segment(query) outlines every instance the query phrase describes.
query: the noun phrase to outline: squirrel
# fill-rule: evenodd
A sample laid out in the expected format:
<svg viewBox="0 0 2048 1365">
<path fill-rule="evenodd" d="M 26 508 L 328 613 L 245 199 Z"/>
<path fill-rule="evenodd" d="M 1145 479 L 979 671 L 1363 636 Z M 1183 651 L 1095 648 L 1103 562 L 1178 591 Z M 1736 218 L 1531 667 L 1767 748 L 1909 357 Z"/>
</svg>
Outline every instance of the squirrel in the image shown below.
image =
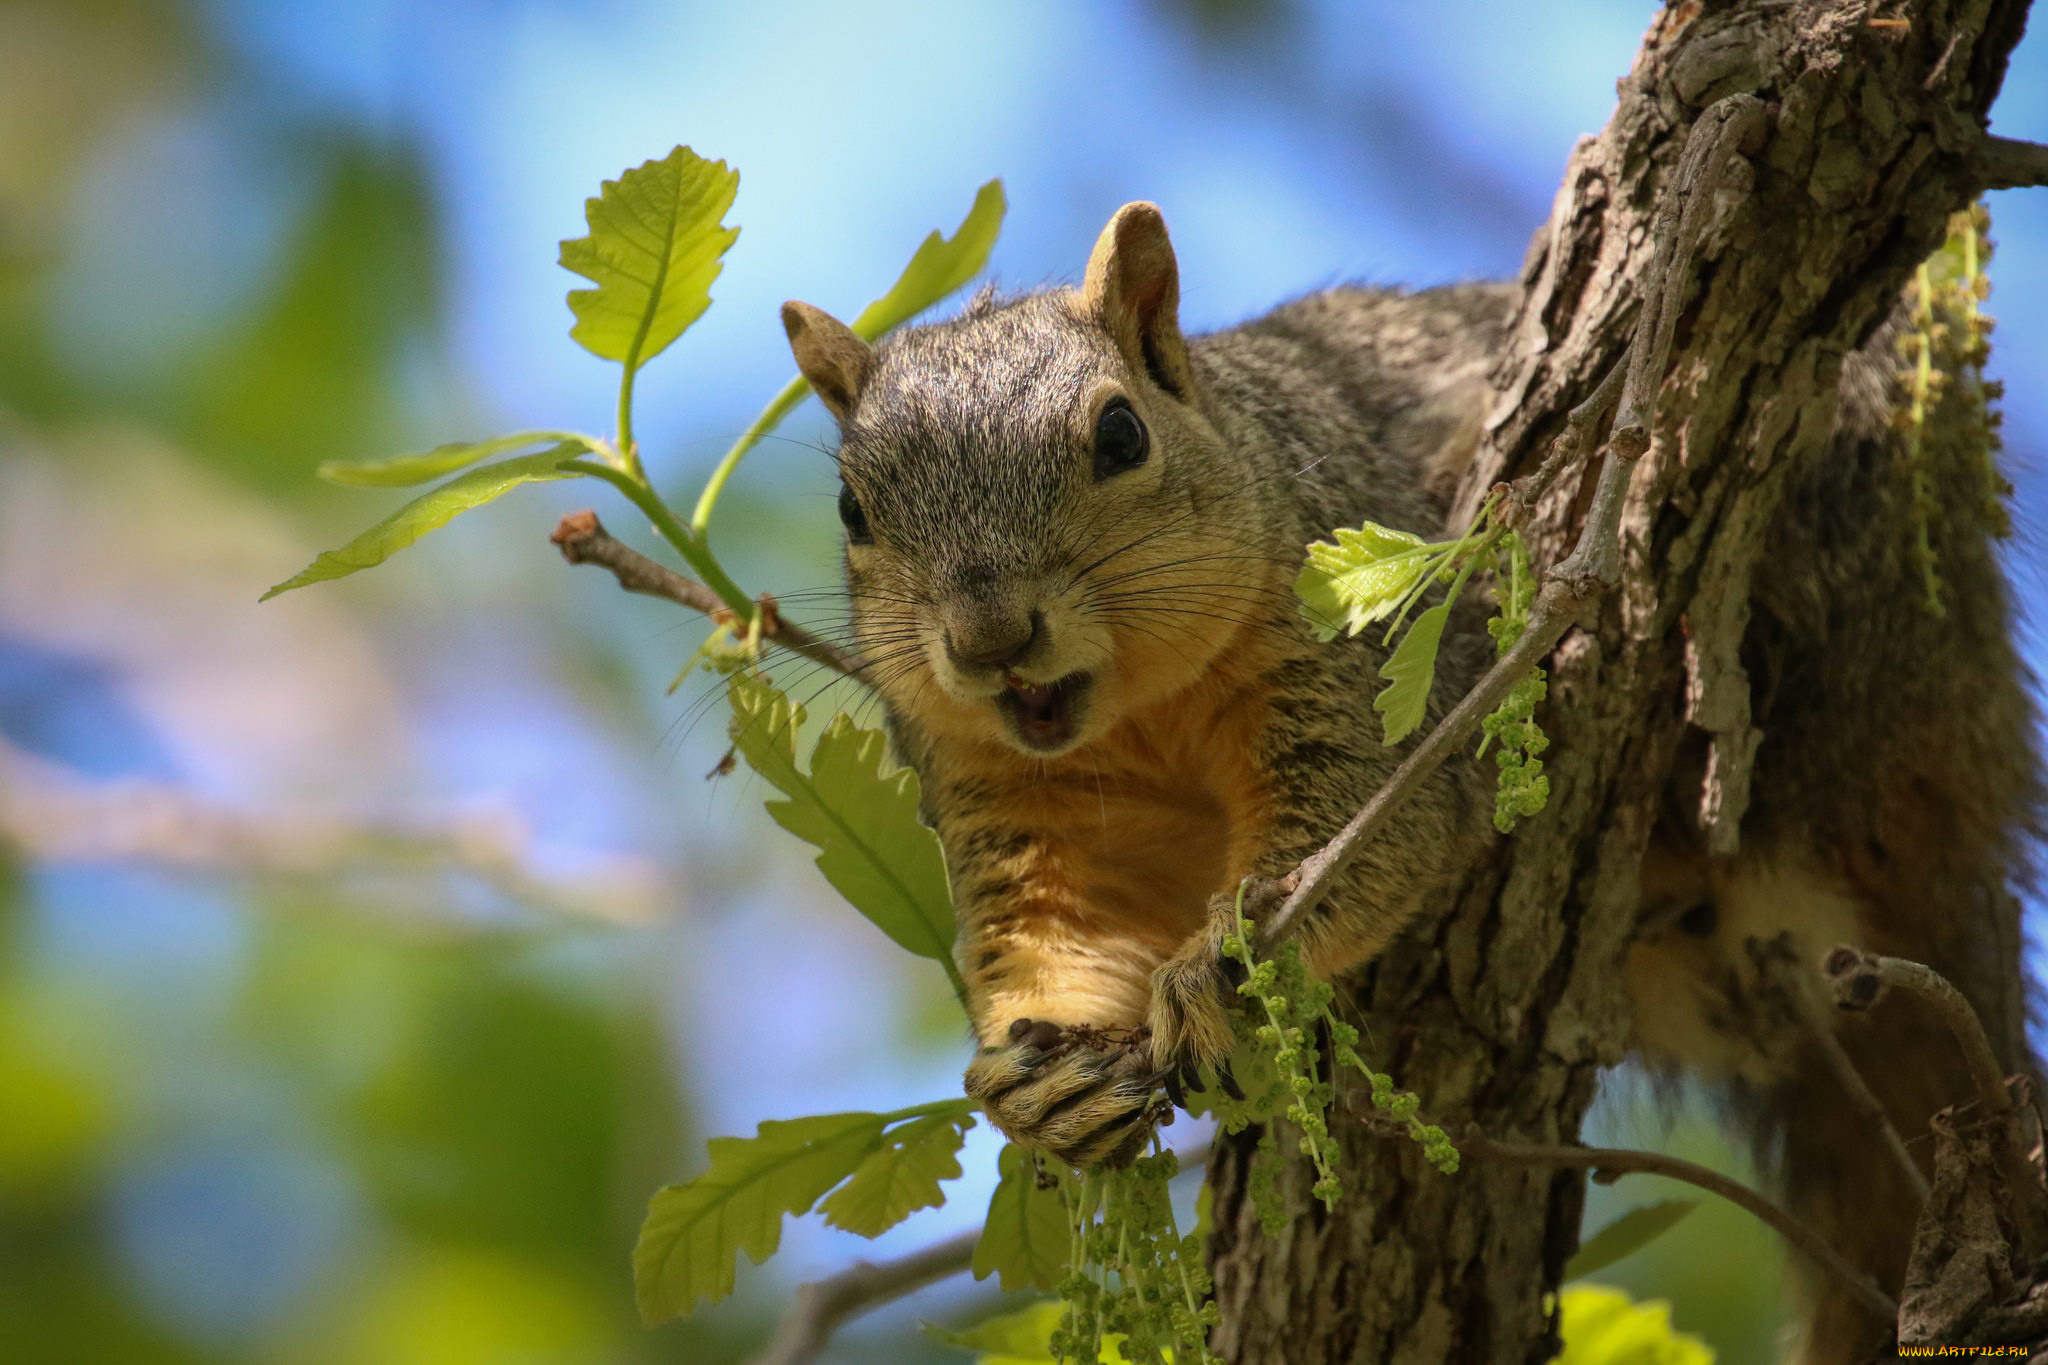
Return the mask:
<svg viewBox="0 0 2048 1365">
<path fill-rule="evenodd" d="M 899 330 L 872 347 L 822 310 L 792 300 L 781 313 L 799 369 L 837 421 L 847 587 L 864 668 L 945 850 L 959 917 L 957 953 L 979 1045 L 964 1086 L 999 1130 L 1079 1168 L 1129 1161 L 1152 1131 L 1158 1093 L 1208 1073 L 1227 1085 L 1235 985 L 1220 951 L 1244 877 L 1278 878 L 1318 848 L 1384 784 L 1406 749 L 1385 746 L 1371 704 L 1389 648 L 1372 632 L 1319 642 L 1291 590 L 1309 542 L 1367 520 L 1407 530 L 1439 526 L 1477 443 L 1520 296 L 1517 285 L 1325 289 L 1232 328 L 1188 339 L 1178 325 L 1178 265 L 1159 209 L 1133 202 L 1103 228 L 1079 287 L 975 298 L 957 319 Z M 1744 652 L 1762 744 L 1738 859 L 1711 858 L 1690 814 L 1705 746 L 1682 769 L 1643 874 L 1643 925 L 1621 966 L 1636 1004 L 1634 1045 L 1653 1066 L 1689 1067 L 1732 1093 L 1801 1212 L 1828 1226 L 1873 1229 L 1848 1249 L 1896 1292 L 1915 1205 L 1805 1036 L 1771 1009 L 1752 942 L 1782 941 L 1807 964 L 1839 941 L 1925 961 L 1957 980 L 2015 1067 L 2025 1059 L 2016 898 L 2038 789 L 2031 720 L 2000 571 L 1959 443 L 1926 442 L 1932 473 L 1947 616 L 1922 611 L 1900 437 L 1889 429 L 1890 333 L 1845 359 L 1840 427 L 1825 459 L 1796 472 L 1754 590 Z M 1297 932 L 1309 968 L 1326 980 L 1373 959 L 1492 837 L 1490 778 L 1463 757 L 1422 782 Z M 1836 1030 L 1905 1135 L 1964 1094 L 1931 1020 L 1892 1006 Z M 1479 610 L 1461 602 L 1442 642 L 1428 720 L 1455 704 L 1494 656 Z M 1811 1360 L 1854 1360 L 1875 1327 L 1815 1282 Z"/>
</svg>

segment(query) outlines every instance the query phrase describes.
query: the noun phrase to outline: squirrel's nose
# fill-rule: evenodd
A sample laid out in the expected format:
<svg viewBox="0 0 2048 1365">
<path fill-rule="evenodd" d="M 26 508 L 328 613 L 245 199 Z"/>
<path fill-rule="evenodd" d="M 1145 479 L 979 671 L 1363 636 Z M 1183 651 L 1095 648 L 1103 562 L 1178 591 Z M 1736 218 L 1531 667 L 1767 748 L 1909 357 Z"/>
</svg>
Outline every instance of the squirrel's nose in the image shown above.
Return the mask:
<svg viewBox="0 0 2048 1365">
<path fill-rule="evenodd" d="M 954 624 L 945 630 L 944 640 L 947 651 L 957 665 L 1000 668 L 1017 663 L 1036 645 L 1043 631 L 1043 615 L 1035 609 L 1026 619 L 983 617 Z"/>
</svg>

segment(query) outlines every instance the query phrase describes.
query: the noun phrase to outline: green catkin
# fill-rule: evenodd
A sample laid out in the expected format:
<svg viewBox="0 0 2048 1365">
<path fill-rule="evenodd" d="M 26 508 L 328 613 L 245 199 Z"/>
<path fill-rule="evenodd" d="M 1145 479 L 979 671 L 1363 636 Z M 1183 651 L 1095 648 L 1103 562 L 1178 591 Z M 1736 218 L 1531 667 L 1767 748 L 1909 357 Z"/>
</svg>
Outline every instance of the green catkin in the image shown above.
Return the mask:
<svg viewBox="0 0 2048 1365">
<path fill-rule="evenodd" d="M 1983 495 L 1984 524 L 1996 538 L 2009 538 L 2013 528 L 2006 500 L 2014 490 L 1999 468 L 1998 456 L 2003 447 L 2000 429 L 2004 414 L 1995 406 L 2003 396 L 2003 382 L 1985 379 L 1984 372 L 1990 353 L 1989 338 L 1996 322 L 1979 307 L 1990 295 L 1991 287 L 1985 268 L 1993 255 L 1988 207 L 1980 201 L 1957 217 L 1963 220 L 1955 231 L 1962 259 L 1962 309 L 1966 350 L 1963 355 L 1966 389 L 1973 397 L 1966 433 L 1979 455 Z"/>
<path fill-rule="evenodd" d="M 1225 1134 L 1239 1133 L 1254 1122 L 1266 1123 L 1247 1179 L 1247 1192 L 1266 1232 L 1275 1235 L 1286 1228 L 1291 1216 L 1279 1194 L 1280 1145 L 1276 1130 L 1285 1127 L 1299 1132 L 1296 1146 L 1314 1166 L 1316 1177 L 1311 1193 L 1331 1209 L 1343 1194 L 1327 1117 L 1336 1095 L 1334 1076 L 1322 1076 L 1320 1050 L 1311 1037 L 1318 1024 L 1328 1036 L 1333 1065 L 1353 1067 L 1367 1080 L 1375 1106 L 1406 1127 L 1407 1134 L 1424 1148 L 1425 1157 L 1446 1174 L 1456 1171 L 1459 1157 L 1444 1131 L 1419 1119 L 1420 1101 L 1414 1094 L 1396 1090 L 1390 1077 L 1374 1071 L 1357 1052 L 1360 1033 L 1333 1012 L 1334 989 L 1306 971 L 1298 943 L 1284 943 L 1271 958 L 1258 958 L 1252 926 L 1243 918 L 1241 888 L 1234 930 L 1223 939 L 1222 954 L 1246 967 L 1247 979 L 1238 989 L 1247 1006 L 1236 1013 L 1241 1040 L 1250 1042 L 1275 1075 L 1263 1091 L 1247 1085 L 1245 1101 L 1216 1100 L 1215 1109 Z"/>
<path fill-rule="evenodd" d="M 1547 804 L 1549 784 L 1540 755 L 1550 744 L 1533 715 L 1547 693 L 1546 673 L 1541 667 L 1533 667 L 1494 711 L 1482 720 L 1483 736 L 1478 753 L 1483 756 L 1489 744 L 1498 742 L 1495 757 L 1498 770 L 1494 824 L 1501 833 L 1512 833 L 1519 819 L 1535 815 Z M 1535 590 L 1524 545 L 1517 534 L 1505 530 L 1494 546 L 1498 614 L 1487 623 L 1500 657 L 1506 655 L 1525 630 Z"/>
<path fill-rule="evenodd" d="M 1269 1236 L 1279 1236 L 1290 1223 L 1290 1215 L 1279 1189 L 1279 1177 L 1282 1165 L 1278 1139 L 1272 1128 L 1279 1120 L 1272 1120 L 1258 1139 L 1247 1180 L 1247 1193 L 1264 1232 Z"/>
<path fill-rule="evenodd" d="M 1333 1055 L 1338 1063 L 1353 1067 L 1368 1080 L 1374 1105 L 1394 1120 L 1405 1125 L 1409 1136 L 1423 1148 L 1425 1158 L 1444 1174 L 1453 1174 L 1459 1169 L 1459 1154 L 1441 1127 L 1420 1120 L 1420 1100 L 1414 1093 L 1395 1090 L 1391 1077 L 1374 1071 L 1355 1050 L 1360 1035 L 1354 1027 L 1326 1014 L 1325 1018 L 1331 1037 Z"/>
<path fill-rule="evenodd" d="M 1936 319 L 1935 292 L 1928 266 L 1924 263 L 1917 270 L 1912 287 L 1911 329 L 1900 334 L 1899 349 L 1909 367 L 1905 380 L 1905 400 L 1902 413 L 1906 439 L 1905 463 L 1912 505 L 1913 557 L 1922 574 L 1923 591 L 1922 606 L 1931 616 L 1944 617 L 1938 559 L 1931 542 L 1931 527 L 1938 514 L 1933 476 L 1926 450 L 1927 420 L 1948 377 L 1936 364 L 1936 351 L 1948 328 Z"/>
<path fill-rule="evenodd" d="M 1306 971 L 1298 943 L 1284 943 L 1272 959 L 1257 960 L 1242 910 L 1240 892 L 1235 929 L 1223 942 L 1222 953 L 1246 967 L 1247 979 L 1236 989 L 1267 1021 L 1254 1027 L 1253 1039 L 1277 1070 L 1284 1108 L 1279 1115 L 1300 1132 L 1297 1148 L 1311 1160 L 1317 1174 L 1312 1193 L 1328 1207 L 1334 1207 L 1342 1192 L 1325 1115 L 1335 1097 L 1335 1086 L 1320 1074 L 1320 1055 L 1309 1030 L 1324 1016 L 1335 991 Z M 1261 1198 L 1256 1202 L 1262 1222 L 1271 1230 L 1275 1218 L 1284 1225 L 1286 1211 L 1268 1206 L 1279 1201 Z M 1265 1161 L 1265 1142 L 1274 1138 L 1270 1127 L 1261 1142 L 1261 1154 Z"/>
<path fill-rule="evenodd" d="M 1050 1346 L 1057 1360 L 1095 1362 L 1101 1356 L 1101 1287 L 1094 1279 L 1090 1237 L 1094 1221 L 1098 1177 L 1090 1175 L 1079 1181 L 1062 1182 L 1062 1195 L 1067 1210 L 1071 1235 L 1067 1269 L 1056 1289 L 1066 1308 L 1050 1340 Z"/>
<path fill-rule="evenodd" d="M 1174 1153 L 1165 1150 L 1138 1160 L 1125 1170 L 1094 1173 L 1067 1199 L 1073 1242 L 1068 1273 L 1059 1288 L 1067 1308 L 1050 1344 L 1061 1362 L 1099 1361 L 1106 1340 L 1113 1338 L 1124 1359 L 1140 1365 L 1222 1365 L 1207 1347 L 1208 1332 L 1220 1319 L 1198 1237 L 1179 1235 L 1168 1187 L 1179 1166 Z"/>
<path fill-rule="evenodd" d="M 1982 489 L 1982 524 L 1996 538 L 2010 535 L 2011 523 L 2005 500 L 2013 490 L 1998 468 L 2001 414 L 1994 408 L 2003 386 L 1984 377 L 1993 320 L 1979 307 L 1991 291 L 1984 268 L 1992 256 L 1988 211 L 1981 202 L 1951 216 L 1945 246 L 1919 268 L 1908 290 L 1909 322 L 1897 337 L 1899 400 L 1892 417 L 1904 440 L 1902 463 L 1908 485 L 1912 519 L 1911 555 L 1923 578 L 1922 608 L 1934 616 L 1945 616 L 1939 558 L 1930 529 L 1940 521 L 1940 479 L 1956 467 L 1955 452 L 1935 449 L 1938 440 L 1958 439 Z M 1951 401 L 1965 405 L 1954 417 L 1952 438 L 1930 422 L 1936 412 Z"/>
</svg>

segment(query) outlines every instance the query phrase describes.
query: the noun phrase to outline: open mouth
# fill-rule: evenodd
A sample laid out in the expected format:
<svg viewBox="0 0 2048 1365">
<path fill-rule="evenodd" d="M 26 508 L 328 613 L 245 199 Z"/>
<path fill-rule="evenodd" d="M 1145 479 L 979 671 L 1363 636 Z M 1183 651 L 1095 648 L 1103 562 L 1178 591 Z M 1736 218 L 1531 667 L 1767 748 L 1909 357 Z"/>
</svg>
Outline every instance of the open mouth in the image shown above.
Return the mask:
<svg viewBox="0 0 2048 1365">
<path fill-rule="evenodd" d="M 1008 717 L 1014 732 L 1027 747 L 1040 750 L 1059 749 L 1073 738 L 1076 729 L 1075 720 L 1091 680 L 1086 673 L 1073 673 L 1049 683 L 1030 684 L 1013 673 L 1006 678 L 1006 687 L 997 697 L 998 704 Z"/>
</svg>

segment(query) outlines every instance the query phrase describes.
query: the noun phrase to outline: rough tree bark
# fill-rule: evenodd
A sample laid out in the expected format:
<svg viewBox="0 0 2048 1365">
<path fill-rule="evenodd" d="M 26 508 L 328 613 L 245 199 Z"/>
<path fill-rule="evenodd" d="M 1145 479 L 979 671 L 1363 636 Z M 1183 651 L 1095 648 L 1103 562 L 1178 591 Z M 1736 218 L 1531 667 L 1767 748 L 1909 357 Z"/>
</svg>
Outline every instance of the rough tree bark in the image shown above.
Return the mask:
<svg viewBox="0 0 2048 1365">
<path fill-rule="evenodd" d="M 1696 724 L 1740 773 L 1754 740 L 1736 647 L 1746 624 L 1750 577 L 1789 468 L 1830 436 L 1840 359 L 1878 327 L 1916 266 L 1942 243 L 1946 219 L 1987 184 L 1973 157 L 2026 10 L 2025 0 L 1723 0 L 1682 0 L 1656 16 L 1605 131 L 1574 150 L 1548 224 L 1531 245 L 1518 339 L 1496 374 L 1499 402 L 1453 521 L 1461 527 L 1489 486 L 1535 468 L 1572 405 L 1589 395 L 1629 344 L 1657 201 L 1693 122 L 1717 100 L 1748 93 L 1765 102 L 1764 133 L 1714 207 L 1663 379 L 1651 447 L 1632 470 L 1619 590 L 1596 602 L 1551 658 L 1549 808 L 1467 873 L 1452 908 L 1389 952 L 1355 987 L 1378 1056 L 1445 1126 L 1475 1123 L 1494 1138 L 1550 1144 L 1575 1140 L 1601 1070 L 1621 1061 L 1626 1025 L 1619 961 L 1636 920 L 1636 868 L 1681 739 Z M 1348 1194 L 1333 1215 L 1316 1208 L 1275 1239 L 1261 1233 L 1246 1196 L 1250 1141 L 1220 1142 L 1211 1166 L 1220 1354 L 1240 1365 L 1313 1365 L 1317 1362 L 1541 1362 L 1557 1348 L 1547 1301 L 1577 1240 L 1584 1174 L 1469 1161 L 1455 1178 L 1428 1171 L 1414 1145 L 1338 1121 Z M 1538 507 L 1530 537 L 1539 564 L 1570 550 L 1595 466 L 1589 461 Z M 1714 795 L 1730 832 L 1745 798 L 1739 779 Z M 1707 693 L 1685 706 L 1687 633 Z M 1309 1176 L 1294 1168 L 1283 1178 L 1296 1207 L 1309 1207 Z"/>
</svg>

